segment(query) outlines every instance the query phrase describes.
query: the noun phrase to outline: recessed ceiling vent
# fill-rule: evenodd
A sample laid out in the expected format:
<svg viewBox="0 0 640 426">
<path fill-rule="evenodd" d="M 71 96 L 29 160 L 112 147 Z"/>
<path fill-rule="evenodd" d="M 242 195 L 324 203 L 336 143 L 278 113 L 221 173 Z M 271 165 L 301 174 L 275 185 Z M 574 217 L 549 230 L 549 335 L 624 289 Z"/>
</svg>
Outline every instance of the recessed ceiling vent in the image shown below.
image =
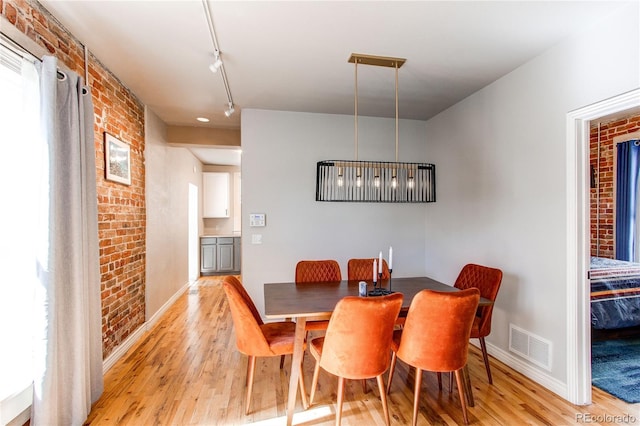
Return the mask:
<svg viewBox="0 0 640 426">
<path fill-rule="evenodd" d="M 509 350 L 514 353 L 551 372 L 551 354 L 552 344 L 549 340 L 542 338 L 512 324 L 510 324 L 509 343 Z"/>
</svg>

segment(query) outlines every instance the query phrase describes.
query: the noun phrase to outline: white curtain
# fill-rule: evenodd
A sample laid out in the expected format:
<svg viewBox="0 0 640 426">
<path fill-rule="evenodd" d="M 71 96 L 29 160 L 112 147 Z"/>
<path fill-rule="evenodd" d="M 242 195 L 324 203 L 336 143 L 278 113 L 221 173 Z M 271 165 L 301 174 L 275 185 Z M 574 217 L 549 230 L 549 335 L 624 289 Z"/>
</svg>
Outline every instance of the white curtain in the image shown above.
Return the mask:
<svg viewBox="0 0 640 426">
<path fill-rule="evenodd" d="M 101 395 L 103 387 L 102 364 L 100 290 L 95 157 L 93 130 L 93 108 L 90 94 L 77 74 L 70 72 L 58 75 L 56 58 L 45 56 L 39 67 L 41 98 L 42 127 L 49 148 L 48 205 L 43 211 L 48 211 L 48 243 L 40 262 L 40 287 L 37 291 L 41 306 L 36 307 L 37 312 L 42 312 L 37 332 L 35 346 L 36 372 L 31 420 L 34 425 L 81 425 L 86 419 L 93 403 Z"/>
</svg>

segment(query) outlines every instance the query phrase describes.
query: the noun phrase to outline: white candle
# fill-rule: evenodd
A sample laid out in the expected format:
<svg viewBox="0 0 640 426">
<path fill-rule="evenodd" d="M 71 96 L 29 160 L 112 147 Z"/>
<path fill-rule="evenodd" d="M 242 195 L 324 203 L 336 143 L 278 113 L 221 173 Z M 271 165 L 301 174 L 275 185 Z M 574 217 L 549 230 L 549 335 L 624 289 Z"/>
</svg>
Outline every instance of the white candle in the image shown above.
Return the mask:
<svg viewBox="0 0 640 426">
<path fill-rule="evenodd" d="M 390 245 L 389 252 L 389 265 L 388 265 L 390 270 L 392 269 L 392 265 L 393 253 L 392 248 Z"/>
<path fill-rule="evenodd" d="M 383 265 L 382 258 L 382 251 L 380 251 L 379 254 L 378 269 L 378 273 L 381 274 L 382 272 L 382 263 Z"/>
<path fill-rule="evenodd" d="M 373 267 L 373 282 L 376 283 L 377 281 L 377 262 L 374 258 Z"/>
</svg>

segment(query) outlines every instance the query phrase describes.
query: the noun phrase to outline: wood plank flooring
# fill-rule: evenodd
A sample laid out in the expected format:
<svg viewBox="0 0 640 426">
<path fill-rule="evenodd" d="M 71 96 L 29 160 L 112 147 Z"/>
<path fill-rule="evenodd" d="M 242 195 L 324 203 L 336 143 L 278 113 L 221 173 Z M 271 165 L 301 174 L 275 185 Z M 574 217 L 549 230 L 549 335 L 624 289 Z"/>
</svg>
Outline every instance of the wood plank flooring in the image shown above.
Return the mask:
<svg viewBox="0 0 640 426">
<path fill-rule="evenodd" d="M 95 404 L 85 424 L 92 425 L 284 425 L 286 417 L 285 410 L 291 358 L 286 359 L 284 370 L 279 370 L 279 357 L 258 359 L 250 416 L 244 416 L 245 377 L 247 358 L 236 350 L 232 320 L 219 277 L 203 277 L 198 283 L 197 292 L 187 292 L 175 303 L 146 335 L 105 374 L 105 392 Z M 492 358 L 493 385 L 488 384 L 480 352 L 473 346 L 470 350 L 469 367 L 476 405 L 469 409 L 470 425 L 507 425 L 640 424 L 640 404 L 627 404 L 593 387 L 593 404 L 589 406 L 574 406 Z M 424 372 L 418 425 L 450 425 L 463 424 L 456 390 L 450 394 L 446 379 L 442 391 L 438 390 L 435 374 Z M 359 382 L 347 383 L 342 425 L 384 425 L 381 404 L 375 380 L 369 380 L 366 395 Z M 299 400 L 293 424 L 318 425 L 331 425 L 335 423 L 336 378 L 321 372 L 315 404 L 304 412 Z M 413 397 L 413 372 L 399 361 L 388 398 L 392 425 L 411 425 Z M 309 392 L 314 364 L 313 358 L 306 352 L 304 362 L 304 372 Z"/>
</svg>

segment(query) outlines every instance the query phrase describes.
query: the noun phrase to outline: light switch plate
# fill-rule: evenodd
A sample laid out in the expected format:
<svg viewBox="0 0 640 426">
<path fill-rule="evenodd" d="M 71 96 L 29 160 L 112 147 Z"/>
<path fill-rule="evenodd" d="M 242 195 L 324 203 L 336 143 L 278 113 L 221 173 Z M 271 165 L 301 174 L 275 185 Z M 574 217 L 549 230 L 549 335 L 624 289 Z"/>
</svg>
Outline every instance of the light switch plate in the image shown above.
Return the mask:
<svg viewBox="0 0 640 426">
<path fill-rule="evenodd" d="M 262 235 L 260 234 L 252 234 L 252 244 L 262 244 Z"/>
<path fill-rule="evenodd" d="M 253 213 L 255 214 L 250 214 L 249 226 L 252 227 L 262 227 L 266 226 L 266 215 L 263 213 Z"/>
</svg>

